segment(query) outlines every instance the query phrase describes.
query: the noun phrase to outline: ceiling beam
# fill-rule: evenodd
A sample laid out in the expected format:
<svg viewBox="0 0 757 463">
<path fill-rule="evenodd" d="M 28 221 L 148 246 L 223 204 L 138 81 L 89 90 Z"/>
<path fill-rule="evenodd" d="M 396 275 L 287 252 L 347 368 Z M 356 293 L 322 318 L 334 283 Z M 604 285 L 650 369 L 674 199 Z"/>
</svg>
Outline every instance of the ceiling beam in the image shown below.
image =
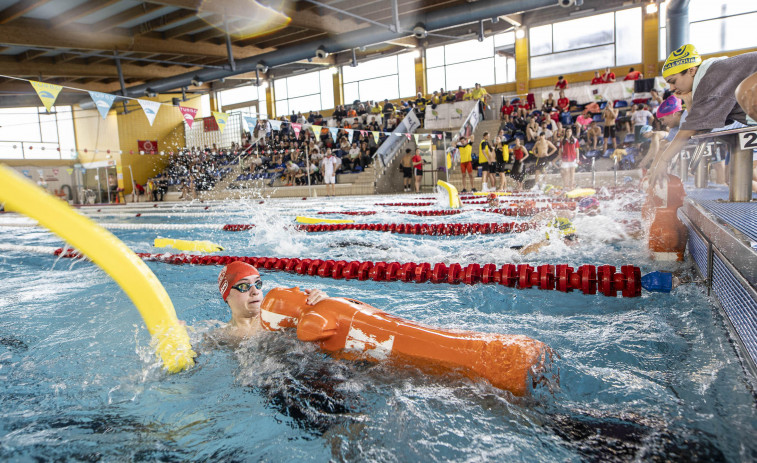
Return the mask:
<svg viewBox="0 0 757 463">
<path fill-rule="evenodd" d="M 50 0 L 21 0 L 16 3 L 0 11 L 0 25 L 5 24 L 16 19 L 29 12 L 49 2 Z"/>
<path fill-rule="evenodd" d="M 145 3 L 140 4 L 113 16 L 109 17 L 91 25 L 89 29 L 93 32 L 101 32 L 107 30 L 138 18 L 160 9 L 164 6 Z"/>
<path fill-rule="evenodd" d="M 117 79 L 118 75 L 115 63 L 111 64 L 103 63 L 98 65 L 70 63 L 60 63 L 46 62 L 39 60 L 27 62 L 19 62 L 13 57 L 0 56 L 0 68 L 5 74 L 13 76 L 50 76 L 75 78 L 80 77 L 100 77 L 104 78 L 113 77 Z M 187 68 L 175 66 L 164 67 L 156 65 L 152 65 L 143 67 L 123 62 L 121 66 L 125 77 L 147 80 L 169 77 L 181 72 L 187 72 Z"/>
<path fill-rule="evenodd" d="M 28 50 L 15 55 L 16 60 L 20 62 L 28 61 L 34 59 L 43 55 L 47 53 L 47 51 L 37 50 Z"/>
<path fill-rule="evenodd" d="M 89 0 L 48 21 L 49 25 L 49 28 L 53 29 L 62 27 L 87 16 L 116 3 L 121 0 Z"/>
<path fill-rule="evenodd" d="M 215 27 L 213 21 L 222 21 L 220 17 L 214 16 L 206 19 L 199 19 L 175 28 L 170 29 L 162 32 L 163 38 L 167 40 L 185 35 L 190 35 L 204 30 L 210 27 Z"/>
<path fill-rule="evenodd" d="M 215 44 L 208 42 L 193 43 L 181 40 L 163 40 L 158 38 L 144 37 L 131 37 L 124 33 L 116 33 L 120 29 L 115 29 L 94 35 L 76 28 L 67 29 L 64 33 L 39 33 L 47 27 L 45 21 L 22 18 L 0 28 L 0 45 L 32 46 L 56 49 L 68 49 L 93 50 L 110 53 L 114 50 L 144 53 L 169 53 L 173 54 L 200 57 L 212 57 L 227 58 L 226 44 Z M 258 48 L 254 46 L 243 47 L 232 46 L 235 59 L 249 57 L 263 52 L 272 51 Z"/>
<path fill-rule="evenodd" d="M 137 36 L 151 32 L 157 29 L 177 23 L 190 17 L 194 17 L 196 13 L 195 11 L 187 10 L 179 10 L 168 14 L 158 17 L 137 25 L 130 28 L 129 33 L 130 36 Z"/>
</svg>

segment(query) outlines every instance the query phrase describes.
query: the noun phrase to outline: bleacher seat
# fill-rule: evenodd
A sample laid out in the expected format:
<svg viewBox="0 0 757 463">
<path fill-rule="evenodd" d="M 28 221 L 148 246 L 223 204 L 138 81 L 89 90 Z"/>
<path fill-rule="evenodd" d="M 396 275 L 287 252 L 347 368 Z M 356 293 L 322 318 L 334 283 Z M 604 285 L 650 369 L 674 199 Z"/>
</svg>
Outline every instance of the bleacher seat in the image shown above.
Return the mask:
<svg viewBox="0 0 757 463">
<path fill-rule="evenodd" d="M 614 149 L 610 148 L 605 150 L 603 155 L 601 156 L 604 158 L 609 158 L 612 154 L 614 151 Z"/>
<path fill-rule="evenodd" d="M 596 122 L 602 122 L 603 120 L 602 116 L 599 114 L 595 114 L 592 119 Z"/>
<path fill-rule="evenodd" d="M 525 146 L 526 150 L 530 152 L 533 148 L 535 144 L 534 142 L 527 142 L 529 143 L 525 143 L 524 148 Z"/>
<path fill-rule="evenodd" d="M 599 108 L 602 110 L 606 107 L 607 103 L 607 101 L 602 101 L 600 102 L 599 103 Z"/>
<path fill-rule="evenodd" d="M 629 106 L 628 102 L 624 100 L 616 100 L 614 103 L 614 108 L 625 108 Z"/>
<path fill-rule="evenodd" d="M 586 152 L 584 156 L 588 158 L 595 158 L 600 156 L 602 152 L 599 150 L 590 150 Z"/>
<path fill-rule="evenodd" d="M 635 138 L 634 134 L 630 133 L 627 133 L 625 137 L 623 143 L 626 144 L 634 143 L 635 139 Z"/>
</svg>

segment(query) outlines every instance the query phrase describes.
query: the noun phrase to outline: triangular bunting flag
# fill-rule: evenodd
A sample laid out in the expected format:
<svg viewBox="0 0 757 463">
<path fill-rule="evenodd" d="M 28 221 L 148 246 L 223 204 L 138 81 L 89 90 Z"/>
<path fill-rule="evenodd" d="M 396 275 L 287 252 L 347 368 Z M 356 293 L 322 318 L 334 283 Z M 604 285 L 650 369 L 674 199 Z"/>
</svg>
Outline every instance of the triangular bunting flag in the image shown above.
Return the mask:
<svg viewBox="0 0 757 463">
<path fill-rule="evenodd" d="M 292 123 L 292 127 L 294 131 L 295 134 L 295 138 L 299 138 L 299 135 L 302 128 L 302 124 L 296 123 Z"/>
<path fill-rule="evenodd" d="M 329 130 L 330 133 L 333 140 L 335 141 L 337 140 L 338 130 L 338 129 L 334 127 L 330 127 Z"/>
<path fill-rule="evenodd" d="M 363 130 L 360 130 L 360 134 L 364 137 L 367 136 L 367 131 Z"/>
<path fill-rule="evenodd" d="M 109 111 L 116 97 L 116 96 L 111 94 L 93 91 L 88 91 L 89 94 L 93 100 L 103 119 L 106 119 Z"/>
<path fill-rule="evenodd" d="M 419 140 L 419 134 L 413 134 L 415 141 L 416 144 L 418 144 Z"/>
<path fill-rule="evenodd" d="M 379 132 L 377 131 L 372 131 L 372 132 L 374 139 L 375 143 L 378 144 L 379 140 Z"/>
<path fill-rule="evenodd" d="M 69 175 L 73 173 L 74 169 L 72 168 L 67 168 L 66 170 Z"/>
<path fill-rule="evenodd" d="M 411 140 L 411 134 L 409 133 L 407 133 L 405 134 L 408 140 Z"/>
<path fill-rule="evenodd" d="M 138 101 L 148 119 L 150 125 L 151 127 L 153 123 L 158 111 L 159 111 L 161 104 L 158 102 L 147 100 L 138 99 Z"/>
<path fill-rule="evenodd" d="M 179 108 L 184 120 L 188 125 L 191 130 L 195 117 L 197 113 L 197 109 L 189 107 L 186 107 L 179 105 Z"/>
<path fill-rule="evenodd" d="M 217 112 L 213 111 L 212 114 L 218 126 L 221 133 L 222 134 L 226 126 L 228 119 L 228 113 L 222 112 Z"/>
<path fill-rule="evenodd" d="M 272 120 L 268 122 L 270 122 L 272 130 L 280 131 L 282 123 L 282 121 L 274 120 Z"/>
<path fill-rule="evenodd" d="M 322 127 L 319 125 L 311 125 L 311 128 L 315 136 L 317 137 L 320 135 L 321 129 Z"/>
<path fill-rule="evenodd" d="M 58 95 L 62 89 L 62 86 L 30 80 L 30 82 L 48 112 L 50 112 L 53 105 Z"/>
<path fill-rule="evenodd" d="M 254 131 L 257 124 L 257 118 L 249 116 L 244 116 L 244 119 L 247 124 L 248 128 L 248 130 L 251 134 Z"/>
<path fill-rule="evenodd" d="M 349 135 L 349 139 L 351 144 L 354 142 L 354 134 L 355 130 L 351 129 L 347 129 L 348 135 Z"/>
<path fill-rule="evenodd" d="M 394 135 L 398 137 L 400 137 L 404 134 L 399 132 L 394 132 Z"/>
</svg>

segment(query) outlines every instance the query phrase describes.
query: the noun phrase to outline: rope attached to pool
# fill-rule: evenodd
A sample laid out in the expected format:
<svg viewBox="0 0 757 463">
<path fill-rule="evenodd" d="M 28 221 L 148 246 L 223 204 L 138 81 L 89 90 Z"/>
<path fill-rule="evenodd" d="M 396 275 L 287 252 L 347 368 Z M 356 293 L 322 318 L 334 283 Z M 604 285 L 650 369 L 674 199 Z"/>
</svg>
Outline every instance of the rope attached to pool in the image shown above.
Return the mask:
<svg viewBox="0 0 757 463">
<path fill-rule="evenodd" d="M 399 281 L 408 283 L 463 284 L 469 285 L 482 284 L 499 284 L 503 286 L 520 289 L 535 288 L 565 292 L 576 290 L 592 295 L 598 292 L 609 297 L 615 297 L 619 294 L 624 297 L 640 297 L 642 287 L 650 291 L 668 292 L 654 279 L 661 277 L 658 271 L 642 277 L 639 266 L 623 265 L 618 273 L 615 266 L 605 265 L 582 265 L 577 270 L 566 264 L 553 265 L 547 264 L 536 267 L 526 264 L 505 264 L 498 268 L 496 264 L 470 264 L 464 267 L 458 263 L 447 265 L 443 263 L 412 263 L 332 260 L 266 257 L 232 256 L 216 256 L 161 253 L 136 253 L 141 259 L 172 264 L 223 265 L 236 261 L 242 261 L 261 269 L 283 271 L 305 275 L 348 280 Z M 82 258 L 76 250 L 58 248 L 52 254 L 66 258 Z"/>
</svg>

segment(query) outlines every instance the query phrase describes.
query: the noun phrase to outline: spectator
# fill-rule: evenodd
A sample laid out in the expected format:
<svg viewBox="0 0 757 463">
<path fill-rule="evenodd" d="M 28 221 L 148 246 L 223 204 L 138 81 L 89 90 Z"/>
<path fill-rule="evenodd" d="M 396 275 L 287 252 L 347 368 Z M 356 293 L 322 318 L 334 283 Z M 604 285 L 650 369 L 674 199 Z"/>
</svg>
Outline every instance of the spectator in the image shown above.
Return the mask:
<svg viewBox="0 0 757 463">
<path fill-rule="evenodd" d="M 585 109 L 576 119 L 574 126 L 574 132 L 577 138 L 580 138 L 586 129 L 591 123 L 593 119 Z"/>
<path fill-rule="evenodd" d="M 645 109 L 643 105 L 639 104 L 634 106 L 634 110 L 631 114 L 631 120 L 634 127 L 634 143 L 638 145 L 642 143 L 641 131 L 642 127 L 649 124 L 650 120 L 653 116 L 650 112 Z"/>
<path fill-rule="evenodd" d="M 556 102 L 553 97 L 553 93 L 550 92 L 548 95 L 548 98 L 543 101 L 542 110 L 544 113 L 548 113 L 552 111 L 552 109 L 556 106 Z"/>
<path fill-rule="evenodd" d="M 515 138 L 515 144 L 511 151 L 514 162 L 511 172 L 511 177 L 515 180 L 517 189 L 519 190 L 523 188 L 523 180 L 525 176 L 525 162 L 529 157 L 529 153 L 521 143 L 520 138 Z"/>
<path fill-rule="evenodd" d="M 415 193 L 420 193 L 421 186 L 421 182 L 423 177 L 423 164 L 424 162 L 420 154 L 420 149 L 416 147 L 415 154 L 412 158 L 413 170 L 415 178 Z"/>
<path fill-rule="evenodd" d="M 422 127 L 424 126 L 425 116 L 425 111 L 428 100 L 423 97 L 422 93 L 419 92 L 414 102 L 416 116 L 417 116 L 420 122 Z"/>
<path fill-rule="evenodd" d="M 413 164 L 412 158 L 413 160 L 412 152 L 410 149 L 406 149 L 404 155 L 400 161 L 400 170 L 403 174 L 403 192 L 410 192 L 412 188 Z"/>
<path fill-rule="evenodd" d="M 482 171 L 482 191 L 485 192 L 489 190 L 488 183 L 488 178 L 490 173 L 495 172 L 496 174 L 496 170 L 492 170 L 493 164 L 495 162 L 494 150 L 489 138 L 489 132 L 483 132 L 483 138 L 479 145 L 478 160 L 478 164 Z"/>
<path fill-rule="evenodd" d="M 452 90 L 451 91 L 450 89 L 445 98 L 445 103 L 452 103 L 456 101 L 456 97 Z"/>
<path fill-rule="evenodd" d="M 321 161 L 321 165 L 319 167 L 326 185 L 326 197 L 335 196 L 335 192 L 336 172 L 338 167 L 339 161 L 333 154 L 331 150 L 327 150 L 325 158 Z"/>
<path fill-rule="evenodd" d="M 140 197 L 145 193 L 145 189 L 143 185 L 141 185 L 138 183 L 134 182 L 133 187 L 134 187 L 132 193 L 132 202 L 138 202 L 140 201 Z"/>
<path fill-rule="evenodd" d="M 591 85 L 596 85 L 605 83 L 601 76 L 599 71 L 595 71 L 594 76 L 594 77 L 591 82 Z"/>
<path fill-rule="evenodd" d="M 558 78 L 558 80 L 555 85 L 554 90 L 564 90 L 568 88 L 569 88 L 568 83 L 568 81 L 561 74 Z"/>
<path fill-rule="evenodd" d="M 629 70 L 629 73 L 625 76 L 624 81 L 635 80 L 642 79 L 643 75 L 640 71 L 636 71 L 632 66 Z"/>
<path fill-rule="evenodd" d="M 555 158 L 558 150 L 556 146 L 544 135 L 540 134 L 534 145 L 533 152 L 535 159 L 536 157 L 535 174 L 535 188 L 542 184 L 542 177 L 545 170 L 548 165 L 551 165 Z"/>
<path fill-rule="evenodd" d="M 659 95 L 658 91 L 654 89 L 653 88 L 650 92 L 651 97 L 649 100 L 650 111 L 654 112 L 659 105 L 663 102 L 663 98 Z"/>
<path fill-rule="evenodd" d="M 579 142 L 577 138 L 573 136 L 572 130 L 566 127 L 565 136 L 562 142 L 561 169 L 561 175 L 563 182 L 563 190 L 568 191 L 573 190 L 575 187 L 574 177 L 577 164 L 577 159 L 579 147 Z"/>
<path fill-rule="evenodd" d="M 535 117 L 530 117 L 532 118 L 528 118 L 528 123 L 526 127 L 526 142 L 534 142 L 538 135 L 540 129 Z"/>
<path fill-rule="evenodd" d="M 473 91 L 472 92 L 472 99 L 478 101 L 480 111 L 482 120 L 485 120 L 485 110 L 491 97 L 486 90 L 486 89 L 481 86 L 480 83 L 476 83 Z"/>
<path fill-rule="evenodd" d="M 510 160 L 509 146 L 503 142 L 502 138 L 499 136 L 495 138 L 494 150 L 495 158 L 495 168 L 494 170 L 499 177 L 499 183 L 496 190 L 505 191 L 506 187 L 506 176 L 509 171 L 507 165 Z M 492 182 L 494 182 L 494 173 L 492 173 Z"/>
<path fill-rule="evenodd" d="M 612 141 L 613 149 L 617 149 L 616 142 L 616 119 L 618 115 L 618 110 L 614 109 L 610 103 L 608 103 L 603 110 L 602 115 L 604 122 L 604 132 L 605 148 L 609 148 L 610 141 Z"/>
<path fill-rule="evenodd" d="M 616 77 L 614 73 L 611 71 L 610 67 L 606 67 L 605 72 L 602 76 L 602 79 L 604 83 L 613 83 L 616 81 Z"/>
<path fill-rule="evenodd" d="M 462 87 L 463 86 L 459 86 L 458 90 L 455 94 L 455 101 L 463 101 L 465 93 L 465 92 Z"/>
<path fill-rule="evenodd" d="M 592 120 L 589 125 L 586 131 L 587 142 L 592 142 L 592 150 L 596 150 L 598 142 L 602 137 L 603 133 L 602 129 L 597 125 L 595 121 Z"/>
<path fill-rule="evenodd" d="M 569 99 L 565 96 L 564 90 L 560 90 L 559 95 L 559 97 L 557 101 L 557 106 L 560 111 L 561 112 L 565 112 L 569 111 L 570 103 Z"/>
<path fill-rule="evenodd" d="M 456 145 L 460 155 L 460 165 L 462 176 L 462 193 L 466 193 L 466 173 L 470 181 L 471 189 L 475 193 L 472 163 L 472 145 L 474 138 L 472 134 L 470 138 L 462 137 L 459 140 Z"/>
</svg>

